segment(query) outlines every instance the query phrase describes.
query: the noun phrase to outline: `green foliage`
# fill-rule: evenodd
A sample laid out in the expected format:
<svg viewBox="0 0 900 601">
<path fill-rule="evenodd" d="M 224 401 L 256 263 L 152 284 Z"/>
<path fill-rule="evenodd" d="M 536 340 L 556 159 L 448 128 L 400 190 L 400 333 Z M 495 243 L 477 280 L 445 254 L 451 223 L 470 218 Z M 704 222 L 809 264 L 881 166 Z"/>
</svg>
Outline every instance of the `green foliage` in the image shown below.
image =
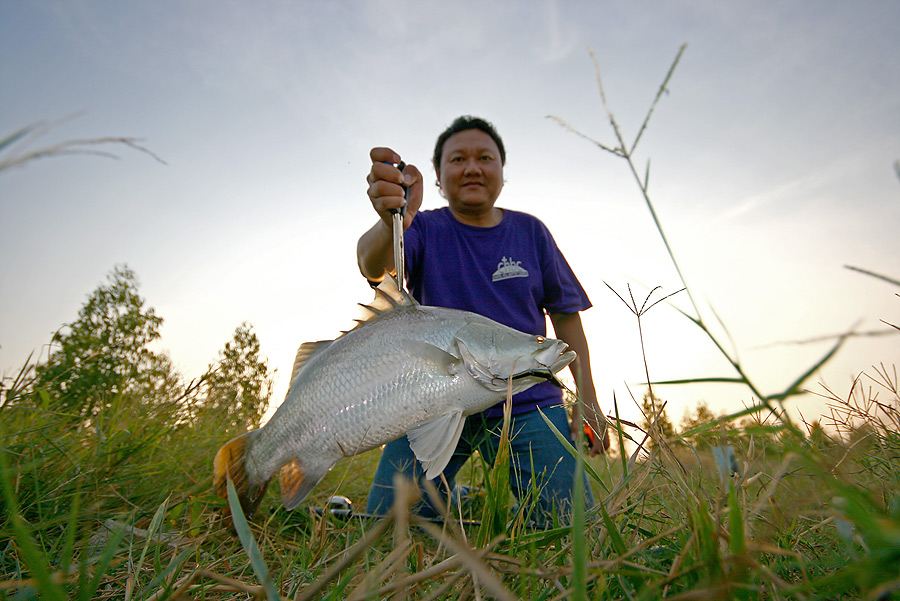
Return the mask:
<svg viewBox="0 0 900 601">
<path fill-rule="evenodd" d="M 152 351 L 149 346 L 160 337 L 159 330 L 163 321 L 139 294 L 137 277 L 127 266 L 117 266 L 108 276 L 106 284 L 100 286 L 90 295 L 78 314 L 77 319 L 56 333 L 51 342 L 52 350 L 46 362 L 36 366 L 34 388 L 45 392 L 52 401 L 52 409 L 68 413 L 81 418 L 88 418 L 117 395 L 132 395 L 146 404 L 170 397 L 180 384 L 170 361 L 165 354 Z"/>
<path fill-rule="evenodd" d="M 272 393 L 274 375 L 269 372 L 267 360 L 261 354 L 259 340 L 251 325 L 245 322 L 235 329 L 232 339 L 219 352 L 219 362 L 210 366 L 204 378 L 204 397 L 198 401 L 198 419 L 214 419 L 227 433 L 236 433 L 259 427 Z"/>
</svg>

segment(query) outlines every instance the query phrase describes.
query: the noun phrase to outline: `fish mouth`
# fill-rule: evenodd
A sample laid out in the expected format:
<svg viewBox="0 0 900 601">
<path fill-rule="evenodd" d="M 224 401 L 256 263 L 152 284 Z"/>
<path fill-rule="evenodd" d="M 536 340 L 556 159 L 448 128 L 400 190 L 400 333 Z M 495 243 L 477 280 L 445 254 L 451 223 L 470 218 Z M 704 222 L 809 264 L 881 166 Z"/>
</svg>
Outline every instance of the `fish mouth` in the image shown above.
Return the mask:
<svg viewBox="0 0 900 601">
<path fill-rule="evenodd" d="M 558 346 L 547 349 L 534 358 L 545 367 L 527 369 L 514 375 L 510 379 L 515 380 L 529 377 L 541 379 L 548 381 L 560 388 L 565 388 L 564 384 L 557 378 L 556 373 L 572 362 L 576 357 L 575 351 L 565 351 L 568 347 L 564 342 L 559 341 Z"/>
<path fill-rule="evenodd" d="M 543 368 L 546 368 L 552 372 L 557 372 L 573 361 L 576 357 L 575 351 L 568 350 L 568 345 L 564 342 L 560 340 L 556 340 L 554 344 L 548 346 L 540 350 L 533 355 L 533 359 Z"/>
<path fill-rule="evenodd" d="M 564 388 L 564 386 L 560 380 L 556 376 L 556 374 L 547 368 L 541 368 L 537 369 L 530 369 L 513 375 L 511 379 L 515 381 L 515 380 L 529 377 L 541 379 L 548 381 L 559 388 Z"/>
</svg>

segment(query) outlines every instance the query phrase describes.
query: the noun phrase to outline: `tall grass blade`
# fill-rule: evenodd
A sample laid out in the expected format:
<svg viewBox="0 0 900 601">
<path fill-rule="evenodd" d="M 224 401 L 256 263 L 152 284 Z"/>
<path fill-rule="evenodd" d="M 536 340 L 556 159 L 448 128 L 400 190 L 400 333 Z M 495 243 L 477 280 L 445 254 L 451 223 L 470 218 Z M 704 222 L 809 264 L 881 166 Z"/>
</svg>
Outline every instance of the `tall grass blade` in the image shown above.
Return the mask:
<svg viewBox="0 0 900 601">
<path fill-rule="evenodd" d="M 34 130 L 35 126 L 33 124 L 22 128 L 8 135 L 0 140 L 0 153 L 7 147 L 12 145 L 21 139 L 25 137 Z"/>
<path fill-rule="evenodd" d="M 538 409 L 541 416 L 552 432 L 561 443 L 567 451 L 575 457 L 581 456 L 579 452 L 572 444 L 566 435 L 560 432 L 550 420 Z M 605 486 L 599 474 L 588 464 L 584 462 L 583 466 L 586 473 L 593 479 Z"/>
<path fill-rule="evenodd" d="M 133 571 L 134 575 L 140 573 L 150 546 L 151 542 L 153 542 L 162 523 L 166 512 L 168 508 L 168 504 L 169 498 L 167 498 L 158 508 L 154 515 L 148 528 L 144 545 L 138 561 Z"/>
<path fill-rule="evenodd" d="M 877 273 L 858 267 L 847 265 L 843 266 L 847 269 L 861 273 L 892 284 L 900 287 L 900 281 L 882 274 Z"/>
<path fill-rule="evenodd" d="M 699 377 L 697 378 L 689 378 L 669 380 L 660 380 L 649 382 L 649 384 L 654 386 L 661 385 L 674 385 L 697 384 L 717 383 L 730 384 L 737 384 L 746 385 L 747 382 L 745 378 L 723 377 Z"/>
<path fill-rule="evenodd" d="M 640 139 L 648 125 L 656 106 L 664 93 L 667 92 L 668 83 L 672 77 L 677 66 L 680 61 L 681 57 L 687 48 L 687 44 L 682 44 L 677 53 L 675 58 L 668 71 L 653 101 L 639 130 L 628 154 L 633 155 Z M 648 164 L 648 175 L 645 181 L 644 189 L 647 189 L 646 182 L 649 178 L 649 162 Z"/>
<path fill-rule="evenodd" d="M 94 575 L 88 584 L 86 588 L 79 591 L 78 598 L 86 601 L 90 601 L 96 599 L 96 593 L 107 574 L 109 570 L 116 552 L 125 535 L 125 531 L 121 530 L 109 539 L 101 555 L 94 565 L 93 568 Z M 86 569 L 86 562 L 81 568 Z"/>
<path fill-rule="evenodd" d="M 496 455 L 485 479 L 487 493 L 482 514 L 482 522 L 477 540 L 478 547 L 483 547 L 496 537 L 504 532 L 509 514 L 509 477 L 510 443 L 509 434 L 512 402 L 510 393 L 504 406 L 503 422 Z"/>
<path fill-rule="evenodd" d="M 749 570 L 746 559 L 747 548 L 744 518 L 740 501 L 733 479 L 729 479 L 728 509 L 729 523 L 729 549 L 734 563 L 733 568 L 732 580 L 740 585 L 746 583 Z M 740 586 L 735 593 L 736 598 L 745 599 L 750 599 L 750 590 Z"/>
<path fill-rule="evenodd" d="M 139 144 L 140 139 L 131 137 L 102 137 L 96 138 L 68 140 L 28 152 L 10 152 L 12 156 L 0 157 L 0 172 L 25 165 L 41 158 L 54 157 L 68 155 L 91 155 L 115 159 L 120 158 L 113 153 L 99 148 L 114 145 L 124 146 L 148 155 L 161 164 L 166 165 L 165 161 L 148 149 Z M 0 153 L 19 141 L 23 141 L 23 148 L 55 127 L 77 116 L 77 113 L 50 124 L 42 122 L 36 123 L 16 131 L 0 140 Z"/>
<path fill-rule="evenodd" d="M 167 577 L 177 569 L 181 568 L 184 563 L 196 550 L 193 546 L 185 549 L 170 561 L 166 568 L 157 573 L 153 579 L 146 588 L 147 591 L 152 591 L 163 584 Z"/>
<path fill-rule="evenodd" d="M 77 528 L 77 521 L 79 516 L 81 496 L 80 491 L 76 491 L 72 498 L 66 530 L 64 545 L 61 554 L 60 569 L 62 573 L 67 573 L 72 564 Z"/>
<path fill-rule="evenodd" d="M 252 569 L 263 588 L 269 601 L 280 601 L 280 596 L 271 577 L 242 510 L 234 485 L 229 478 L 227 485 L 227 498 L 236 532 L 243 547 L 249 558 Z"/>
<path fill-rule="evenodd" d="M 691 507 L 690 514 L 693 523 L 695 539 L 699 559 L 701 563 L 701 573 L 706 573 L 706 585 L 718 582 L 721 574 L 721 561 L 719 547 L 719 538 L 705 501 L 701 498 L 697 504 Z"/>
<path fill-rule="evenodd" d="M 573 592 L 572 599 L 576 601 L 587 601 L 587 575 L 588 553 L 586 541 L 585 506 L 585 463 L 583 453 L 575 453 L 575 459 L 576 463 L 574 473 L 571 525 L 572 546 Z M 585 439 L 584 428 L 579 427 L 576 443 L 578 448 L 582 448 Z"/>
<path fill-rule="evenodd" d="M 623 436 L 623 430 L 621 426 L 621 419 L 619 414 L 617 402 L 615 393 L 613 393 L 613 402 L 617 426 L 620 460 L 622 464 L 622 475 L 623 479 L 628 479 L 628 460 L 625 451 Z"/>
<path fill-rule="evenodd" d="M 772 395 L 763 400 L 783 400 L 790 396 L 798 393 L 803 383 L 833 357 L 844 343 L 848 337 L 842 336 L 834 346 L 818 361 L 797 378 L 783 393 L 776 395 Z"/>
<path fill-rule="evenodd" d="M 616 554 L 621 555 L 628 553 L 628 547 L 611 517 L 608 512 L 603 502 L 598 502 L 597 507 L 607 532 L 608 538 Z"/>
</svg>

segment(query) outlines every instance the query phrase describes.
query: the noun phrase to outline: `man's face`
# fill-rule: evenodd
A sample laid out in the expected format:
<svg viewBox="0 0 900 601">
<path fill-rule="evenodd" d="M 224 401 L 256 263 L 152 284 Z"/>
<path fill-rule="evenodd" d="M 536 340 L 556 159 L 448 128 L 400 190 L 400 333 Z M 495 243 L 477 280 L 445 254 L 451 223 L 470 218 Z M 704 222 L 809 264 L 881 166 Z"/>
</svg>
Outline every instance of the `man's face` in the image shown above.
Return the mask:
<svg viewBox="0 0 900 601">
<path fill-rule="evenodd" d="M 481 215 L 491 210 L 503 187 L 503 167 L 498 146 L 488 134 L 476 129 L 460 131 L 448 138 L 443 147 L 438 176 L 443 193 L 449 203 L 451 210 L 464 215 Z"/>
</svg>

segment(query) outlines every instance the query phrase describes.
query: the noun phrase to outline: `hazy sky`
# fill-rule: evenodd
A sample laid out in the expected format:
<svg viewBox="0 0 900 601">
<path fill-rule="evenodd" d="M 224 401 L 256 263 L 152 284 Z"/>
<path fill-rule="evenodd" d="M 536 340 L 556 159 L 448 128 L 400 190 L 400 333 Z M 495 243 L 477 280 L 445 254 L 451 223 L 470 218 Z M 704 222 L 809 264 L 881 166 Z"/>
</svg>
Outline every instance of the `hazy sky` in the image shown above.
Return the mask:
<svg viewBox="0 0 900 601">
<path fill-rule="evenodd" d="M 880 320 L 900 324 L 899 287 L 843 268 L 847 263 L 900 279 L 900 182 L 892 164 L 900 157 L 900 4 L 894 0 L 848 2 L 825 0 L 742 2 L 337 2 L 163 1 L 148 3 L 0 0 L 0 136 L 32 123 L 75 116 L 32 143 L 31 149 L 72 138 L 136 136 L 167 164 L 126 148 L 110 148 L 120 160 L 89 156 L 46 159 L 0 175 L 0 371 L 8 376 L 69 320 L 116 264 L 126 263 L 139 274 L 143 296 L 165 320 L 162 343 L 186 378 L 199 376 L 242 321 L 251 321 L 278 376 L 274 402 L 281 402 L 296 347 L 303 341 L 334 337 L 356 314 L 354 304 L 372 296 L 355 265 L 355 241 L 376 219 L 365 195 L 369 148 L 388 144 L 434 179 L 428 160 L 437 134 L 459 114 L 478 114 L 495 123 L 507 146 L 506 186 L 497 205 L 532 212 L 546 222 L 596 305 L 584 315 L 600 402 L 611 412 L 614 389 L 624 416 L 638 419 L 625 384 L 639 396 L 643 367 L 635 319 L 607 286 L 643 298 L 650 286 L 673 292 L 681 286 L 626 164 L 545 118 L 556 114 L 592 138 L 615 144 L 599 96 L 589 49 L 594 48 L 611 108 L 630 142 L 681 44 L 689 44 L 637 150 L 639 170 L 651 161 L 650 188 L 655 207 L 702 312 L 724 341 L 719 315 L 748 371 L 769 394 L 786 386 L 834 343 L 785 344 L 849 330 L 889 330 Z M 700 332 L 674 309 L 661 304 L 644 316 L 643 329 L 651 377 L 660 379 L 734 375 Z M 900 362 L 900 336 L 851 339 L 820 378 L 844 395 L 853 376 L 875 364 Z M 686 407 L 704 398 L 719 412 L 753 402 L 747 389 L 658 388 L 676 422 Z M 826 410 L 821 400 L 811 396 L 792 402 L 810 419 Z M 428 186 L 425 207 L 443 205 L 434 188 Z M 683 293 L 672 302 L 690 308 Z"/>
</svg>

